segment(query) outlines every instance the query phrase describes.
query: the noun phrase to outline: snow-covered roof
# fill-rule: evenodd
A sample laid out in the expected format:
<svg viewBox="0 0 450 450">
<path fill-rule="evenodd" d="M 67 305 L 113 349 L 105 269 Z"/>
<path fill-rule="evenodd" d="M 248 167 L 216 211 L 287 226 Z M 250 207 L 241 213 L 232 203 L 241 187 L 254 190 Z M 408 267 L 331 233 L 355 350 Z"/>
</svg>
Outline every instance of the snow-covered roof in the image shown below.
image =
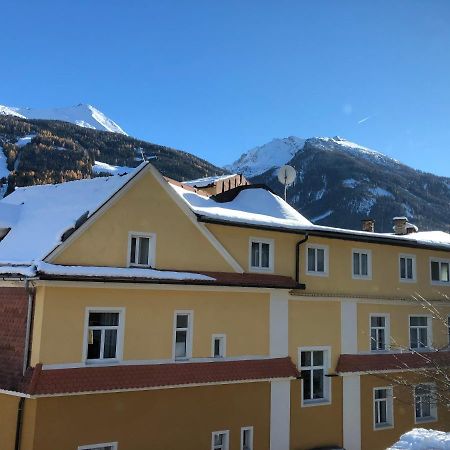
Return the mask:
<svg viewBox="0 0 450 450">
<path fill-rule="evenodd" d="M 217 219 L 236 223 L 268 226 L 276 228 L 290 228 L 297 229 L 300 227 L 305 227 L 312 226 L 311 222 L 278 196 L 263 188 L 253 188 L 241 190 L 235 198 L 228 202 L 220 203 L 209 197 L 193 192 L 184 189 L 177 185 L 171 184 L 171 186 L 180 197 L 190 208 L 196 214 L 212 219 Z"/>
<path fill-rule="evenodd" d="M 201 178 L 193 180 L 185 181 L 182 184 L 189 186 L 194 187 L 200 188 L 209 186 L 221 181 L 237 176 L 237 174 L 227 174 L 229 175 L 214 176 Z"/>
<path fill-rule="evenodd" d="M 11 194 L 0 201 L 0 225 L 11 229 L 4 239 L 0 242 L 0 264 L 28 264 L 42 259 L 58 245 L 64 232 L 74 227 L 77 220 L 87 212 L 89 216 L 94 212 L 127 182 L 136 172 L 128 175 L 88 179 L 52 185 L 40 185 L 18 188 Z M 144 163 L 135 170 L 140 170 Z"/>
</svg>

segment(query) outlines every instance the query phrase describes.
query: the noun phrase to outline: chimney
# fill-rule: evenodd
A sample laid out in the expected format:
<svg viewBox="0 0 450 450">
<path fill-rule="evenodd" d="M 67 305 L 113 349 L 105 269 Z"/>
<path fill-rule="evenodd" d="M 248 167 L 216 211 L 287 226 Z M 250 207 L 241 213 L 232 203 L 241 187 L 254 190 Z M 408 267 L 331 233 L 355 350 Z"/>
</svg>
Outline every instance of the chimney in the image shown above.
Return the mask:
<svg viewBox="0 0 450 450">
<path fill-rule="evenodd" d="M 362 230 L 366 232 L 371 232 L 372 234 L 375 230 L 375 220 L 371 218 L 366 218 L 361 221 L 362 225 Z"/>
<path fill-rule="evenodd" d="M 407 234 L 407 218 L 403 216 L 401 217 L 394 217 L 393 219 L 394 227 L 393 225 L 394 233 L 397 235 L 403 235 Z"/>
</svg>

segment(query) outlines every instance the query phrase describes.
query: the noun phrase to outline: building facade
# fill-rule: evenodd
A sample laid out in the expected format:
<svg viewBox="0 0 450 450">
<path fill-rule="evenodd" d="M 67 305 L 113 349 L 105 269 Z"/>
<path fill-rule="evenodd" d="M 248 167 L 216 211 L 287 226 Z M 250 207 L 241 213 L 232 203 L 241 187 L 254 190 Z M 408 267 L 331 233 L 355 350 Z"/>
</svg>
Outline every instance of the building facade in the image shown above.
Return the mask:
<svg viewBox="0 0 450 450">
<path fill-rule="evenodd" d="M 356 450 L 383 450 L 411 428 L 419 426 L 449 431 L 448 391 L 450 290 L 450 235 L 438 232 L 406 232 L 406 221 L 397 220 L 396 235 L 335 229 L 313 225 L 268 189 L 242 184 L 211 196 L 190 186 L 165 179 L 154 167 L 145 162 L 130 175 L 19 189 L 0 203 L 0 277 L 0 449 L 31 450 L 148 450 L 198 449 L 225 450 L 304 450 L 326 446 Z"/>
</svg>

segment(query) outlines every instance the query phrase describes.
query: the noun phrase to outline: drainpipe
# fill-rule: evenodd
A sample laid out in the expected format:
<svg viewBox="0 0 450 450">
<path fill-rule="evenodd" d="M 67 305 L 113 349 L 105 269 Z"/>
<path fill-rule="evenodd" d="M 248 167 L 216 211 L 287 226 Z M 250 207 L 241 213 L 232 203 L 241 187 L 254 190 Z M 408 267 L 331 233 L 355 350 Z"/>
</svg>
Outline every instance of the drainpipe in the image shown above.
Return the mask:
<svg viewBox="0 0 450 450">
<path fill-rule="evenodd" d="M 297 242 L 296 247 L 296 258 L 295 262 L 296 262 L 295 267 L 295 271 L 296 271 L 295 275 L 295 279 L 297 286 L 299 283 L 300 259 L 300 247 L 303 243 L 307 242 L 309 238 L 309 234 L 307 233 L 306 232 L 304 239 L 301 240 Z"/>
<path fill-rule="evenodd" d="M 14 450 L 20 450 L 21 442 L 21 434 L 23 419 L 24 406 L 25 402 L 25 398 L 24 397 L 20 397 L 18 406 L 17 417 L 16 430 L 15 443 Z"/>
<path fill-rule="evenodd" d="M 25 288 L 28 294 L 28 305 L 27 312 L 26 331 L 24 349 L 23 367 L 22 372 L 24 376 L 29 365 L 31 350 L 31 340 L 33 319 L 34 305 L 35 293 L 36 289 L 30 285 L 30 281 L 28 278 L 25 282 Z"/>
</svg>

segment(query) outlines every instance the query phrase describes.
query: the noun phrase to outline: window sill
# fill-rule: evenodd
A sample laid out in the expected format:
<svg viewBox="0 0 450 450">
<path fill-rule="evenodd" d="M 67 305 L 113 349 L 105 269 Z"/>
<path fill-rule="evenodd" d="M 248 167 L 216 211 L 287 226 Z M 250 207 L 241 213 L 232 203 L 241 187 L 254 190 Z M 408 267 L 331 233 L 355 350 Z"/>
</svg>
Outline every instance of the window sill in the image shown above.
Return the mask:
<svg viewBox="0 0 450 450">
<path fill-rule="evenodd" d="M 121 362 L 122 361 L 116 358 L 112 358 L 110 359 L 86 359 L 83 363 L 87 366 L 91 366 L 95 365 L 99 366 L 106 365 L 113 365 L 120 364 Z"/>
<path fill-rule="evenodd" d="M 331 401 L 328 399 L 323 399 L 319 400 L 307 401 L 302 401 L 302 407 L 307 407 L 322 406 L 326 406 L 331 405 Z"/>
<path fill-rule="evenodd" d="M 435 422 L 438 420 L 437 417 L 427 417 L 425 418 L 421 418 L 417 419 L 416 417 L 415 421 L 415 424 L 419 424 Z"/>
<path fill-rule="evenodd" d="M 402 283 L 409 284 L 413 284 L 417 283 L 417 280 L 415 279 L 400 279 L 399 282 Z"/>
<path fill-rule="evenodd" d="M 310 276 L 323 277 L 328 277 L 328 272 L 311 272 L 307 271 L 306 274 L 306 275 Z"/>
<path fill-rule="evenodd" d="M 372 276 L 363 276 L 353 275 L 352 278 L 354 280 L 368 281 L 372 281 Z"/>
<path fill-rule="evenodd" d="M 386 423 L 388 424 L 379 424 L 374 426 L 374 431 L 380 431 L 384 430 L 393 429 L 394 427 L 394 425 L 390 423 Z"/>
</svg>

